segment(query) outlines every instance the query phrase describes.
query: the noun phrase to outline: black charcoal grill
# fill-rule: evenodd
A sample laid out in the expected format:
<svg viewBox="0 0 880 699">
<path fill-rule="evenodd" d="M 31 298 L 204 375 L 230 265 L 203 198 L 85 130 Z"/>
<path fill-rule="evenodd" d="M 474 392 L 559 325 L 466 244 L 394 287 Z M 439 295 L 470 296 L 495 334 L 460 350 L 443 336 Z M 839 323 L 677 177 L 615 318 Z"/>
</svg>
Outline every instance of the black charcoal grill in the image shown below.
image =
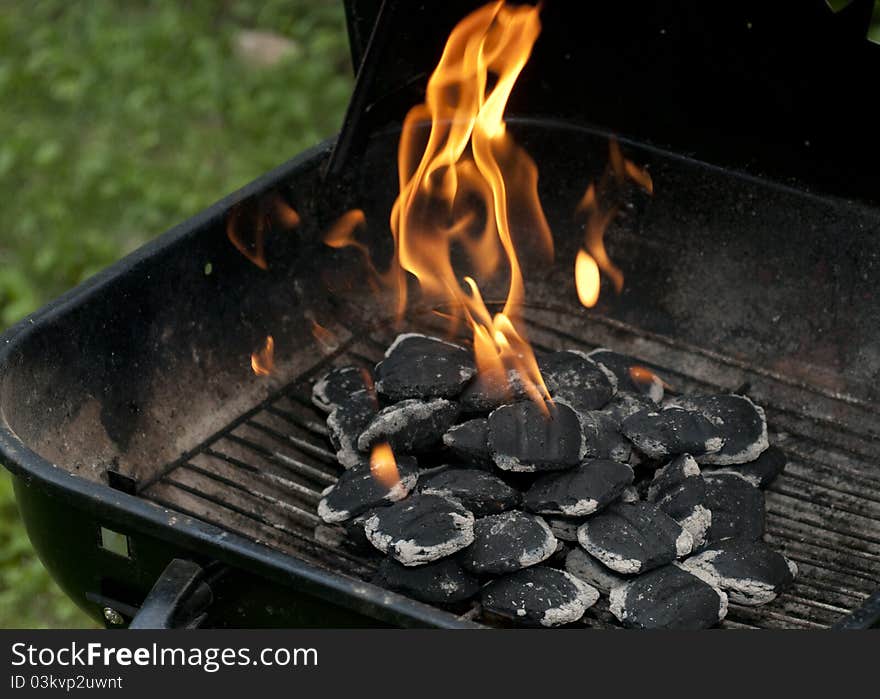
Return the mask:
<svg viewBox="0 0 880 699">
<path fill-rule="evenodd" d="M 791 589 L 765 608 L 732 607 L 724 627 L 818 628 L 872 625 L 880 613 L 880 284 L 880 184 L 875 109 L 865 78 L 880 67 L 880 49 L 862 38 L 870 3 L 859 3 L 835 17 L 822 0 L 730 3 L 573 3 L 545 0 L 543 34 L 510 104 L 510 129 L 539 165 L 541 197 L 556 237 L 558 264 L 551 270 L 527 270 L 529 331 L 537 351 L 604 346 L 639 357 L 681 391 L 744 390 L 766 408 L 772 441 L 786 449 L 791 463 L 767 493 L 768 540 L 799 566 L 801 574 Z M 308 401 L 312 381 L 331 365 L 373 365 L 394 335 L 390 302 L 366 292 L 362 259 L 352 250 L 332 250 L 321 243 L 321 234 L 346 208 L 362 207 L 377 260 L 391 251 L 386 219 L 396 191 L 397 125 L 408 107 L 421 100 L 425 80 L 455 22 L 478 2 L 347 2 L 353 57 L 361 71 L 342 135 L 293 159 L 111 267 L 8 331 L 0 348 L 0 445 L 33 544 L 58 583 L 82 607 L 108 624 L 248 626 L 418 625 L 464 628 L 490 622 L 475 608 L 450 611 L 421 604 L 368 583 L 376 563 L 356 553 L 333 528 L 316 527 L 318 495 L 340 472 L 328 444 L 323 418 Z M 570 265 L 582 235 L 571 214 L 586 185 L 601 173 L 607 159 L 608 128 L 617 131 L 627 157 L 650 168 L 657 189 L 654 198 L 634 197 L 607 235 L 610 252 L 627 273 L 627 289 L 588 312 L 578 305 Z M 303 223 L 294 231 L 266 231 L 266 272 L 247 261 L 225 237 L 228 216 L 272 225 L 267 213 L 278 196 L 298 211 Z M 248 359 L 269 333 L 276 339 L 276 372 L 255 378 Z M 441 321 L 431 308 L 412 307 L 405 327 L 435 331 Z"/>
</svg>

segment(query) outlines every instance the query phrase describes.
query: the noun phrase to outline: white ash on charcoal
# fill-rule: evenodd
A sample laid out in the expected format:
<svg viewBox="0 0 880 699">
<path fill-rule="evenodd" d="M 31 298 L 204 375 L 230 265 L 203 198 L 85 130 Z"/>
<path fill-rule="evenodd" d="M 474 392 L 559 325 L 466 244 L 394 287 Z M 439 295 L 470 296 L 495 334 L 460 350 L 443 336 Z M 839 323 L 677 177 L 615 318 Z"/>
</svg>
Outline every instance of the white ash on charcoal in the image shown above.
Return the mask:
<svg viewBox="0 0 880 699">
<path fill-rule="evenodd" d="M 379 410 L 378 401 L 373 391 L 359 390 L 349 395 L 347 399 L 335 406 L 327 419 L 327 426 L 331 443 L 336 451 L 337 461 L 346 468 L 351 468 L 361 461 L 363 456 L 358 449 L 358 440 L 363 431 L 372 421 Z"/>
<path fill-rule="evenodd" d="M 459 503 L 441 496 L 416 494 L 385 508 L 375 510 L 364 523 L 364 531 L 367 538 L 378 550 L 390 556 L 405 566 L 417 566 L 449 556 L 469 546 L 474 541 L 474 516 Z"/>
<path fill-rule="evenodd" d="M 507 574 L 545 561 L 557 551 L 557 540 L 546 523 L 541 517 L 518 511 L 510 511 L 477 519 L 474 525 L 474 541 L 460 556 L 461 563 L 466 570 L 481 576 L 494 576 Z"/>
<path fill-rule="evenodd" d="M 332 412 L 334 408 L 345 403 L 352 394 L 362 390 L 373 391 L 373 380 L 370 372 L 366 369 L 350 366 L 333 369 L 322 377 L 314 384 L 311 396 L 312 403 L 321 410 L 328 413 Z"/>
<path fill-rule="evenodd" d="M 587 609 L 594 605 L 599 598 L 599 592 L 591 586 L 566 572 L 543 566 L 533 566 L 498 579 L 484 586 L 480 595 L 483 608 L 488 612 L 524 625 L 551 627 L 564 625 L 578 621 Z"/>
<path fill-rule="evenodd" d="M 710 628 L 726 618 L 728 603 L 727 594 L 673 563 L 639 576 L 621 586 L 613 588 L 610 593 L 610 611 L 626 627 L 640 629 L 696 630 Z"/>
<path fill-rule="evenodd" d="M 642 394 L 619 392 L 600 410 L 611 417 L 618 425 L 629 416 L 634 414 L 643 410 L 655 410 L 659 409 L 657 404 L 648 397 Z"/>
<path fill-rule="evenodd" d="M 712 585 L 725 591 L 733 602 L 748 606 L 758 606 L 771 602 L 792 583 L 797 574 L 797 565 L 762 542 L 730 539 L 714 544 L 711 548 L 689 558 L 682 563 L 682 567 Z"/>
<path fill-rule="evenodd" d="M 616 503 L 583 523 L 578 531 L 578 540 L 585 550 L 615 572 L 626 575 L 641 573 L 670 563 L 691 553 L 693 546 L 692 536 L 674 520 L 651 503 L 639 502 L 630 504 Z"/>
<path fill-rule="evenodd" d="M 761 407 L 756 405 L 746 396 L 721 394 L 702 396 L 684 396 L 673 399 L 667 405 L 698 412 L 713 424 L 724 443 L 720 449 L 693 454 L 699 463 L 721 465 L 739 464 L 754 461 L 769 445 L 765 413 Z"/>
<path fill-rule="evenodd" d="M 658 410 L 644 410 L 634 414 L 623 420 L 620 427 L 621 431 L 635 446 L 641 452 L 652 459 L 660 459 L 681 454 L 702 455 L 720 450 L 724 443 L 716 426 L 699 412 L 675 407 Z"/>
<path fill-rule="evenodd" d="M 460 460 L 469 465 L 491 468 L 494 464 L 488 443 L 488 420 L 484 418 L 474 418 L 453 426 L 443 435 L 442 442 Z"/>
<path fill-rule="evenodd" d="M 408 567 L 386 558 L 378 567 L 374 581 L 378 585 L 404 594 L 415 599 L 432 604 L 451 604 L 468 600 L 480 592 L 480 585 L 476 578 L 463 569 L 455 558 L 447 558 L 420 566 Z"/>
<path fill-rule="evenodd" d="M 538 359 L 539 368 L 552 398 L 568 405 L 577 411 L 589 411 L 599 409 L 606 405 L 616 391 L 616 380 L 613 374 L 600 366 L 586 355 L 576 350 L 564 350 L 545 355 Z"/>
<path fill-rule="evenodd" d="M 588 353 L 588 357 L 605 368 L 616 377 L 618 393 L 639 394 L 645 395 L 655 403 L 662 401 L 664 396 L 664 382 L 650 371 L 646 371 L 642 363 L 632 357 L 603 348 L 599 348 Z"/>
<path fill-rule="evenodd" d="M 501 513 L 516 508 L 520 503 L 522 494 L 497 477 L 483 470 L 449 467 L 423 479 L 418 489 L 422 494 L 437 495 L 456 500 L 477 517 Z"/>
<path fill-rule="evenodd" d="M 706 486 L 706 505 L 712 513 L 712 520 L 706 539 L 707 543 L 712 544 L 727 539 L 759 540 L 763 537 L 765 530 L 765 502 L 763 492 L 751 483 L 744 477 L 734 473 L 707 473 L 703 475 Z"/>
<path fill-rule="evenodd" d="M 566 571 L 572 575 L 596 588 L 601 594 L 608 595 L 612 589 L 626 584 L 627 578 L 613 572 L 603 564 L 580 547 L 576 547 L 568 551 L 564 565 Z"/>
<path fill-rule="evenodd" d="M 337 482 L 323 491 L 317 510 L 319 516 L 325 523 L 339 523 L 357 516 L 375 507 L 399 501 L 406 497 L 415 487 L 418 480 L 418 463 L 413 457 L 401 456 L 397 460 L 398 481 L 389 487 L 384 484 L 372 473 L 369 459 L 363 459 L 350 469 L 342 473 Z"/>
<path fill-rule="evenodd" d="M 570 470 L 540 477 L 524 495 L 523 502 L 526 509 L 541 514 L 559 515 L 569 517 L 581 517 L 592 514 L 618 499 L 625 488 L 632 484 L 634 477 L 632 468 L 625 464 L 609 460 L 596 459 L 587 461 Z"/>
<path fill-rule="evenodd" d="M 377 392 L 391 401 L 399 401 L 411 398 L 455 398 L 476 374 L 476 367 L 470 352 L 459 346 L 436 338 L 413 333 L 399 335 L 385 353 L 384 359 L 375 367 L 376 385 Z"/>
<path fill-rule="evenodd" d="M 623 490 L 620 497 L 620 501 L 624 503 L 632 503 L 640 501 L 642 499 L 640 494 L 638 490 L 635 486 L 629 486 Z"/>
<path fill-rule="evenodd" d="M 704 544 L 712 521 L 712 513 L 707 504 L 706 484 L 696 461 L 689 455 L 682 455 L 674 459 L 656 472 L 653 480 L 648 487 L 647 500 L 654 503 L 664 512 L 674 519 L 692 535 L 695 550 Z"/>
<path fill-rule="evenodd" d="M 502 470 L 516 472 L 532 472 L 567 469 L 577 465 L 586 453 L 579 419 L 576 413 L 565 405 L 548 403 L 541 406 L 532 401 L 522 401 L 493 410 L 488 419 L 488 442 L 495 464 Z"/>
<path fill-rule="evenodd" d="M 765 488 L 784 472 L 788 460 L 784 451 L 778 447 L 770 445 L 755 461 L 723 467 L 705 467 L 708 473 L 720 474 L 725 473 L 730 473 L 741 476 L 757 487 Z"/>
<path fill-rule="evenodd" d="M 581 429 L 585 447 L 585 457 L 596 459 L 607 459 L 624 463 L 629 462 L 632 451 L 632 445 L 619 430 L 619 422 L 609 415 L 600 411 L 577 411 L 581 425 Z"/>
<path fill-rule="evenodd" d="M 366 452 L 376 443 L 385 442 L 389 443 L 395 452 L 420 452 L 435 446 L 442 440 L 443 435 L 454 422 L 458 415 L 459 408 L 457 403 L 441 398 L 436 398 L 431 400 L 407 399 L 386 407 L 377 413 L 359 436 L 357 446 L 361 451 Z"/>
</svg>

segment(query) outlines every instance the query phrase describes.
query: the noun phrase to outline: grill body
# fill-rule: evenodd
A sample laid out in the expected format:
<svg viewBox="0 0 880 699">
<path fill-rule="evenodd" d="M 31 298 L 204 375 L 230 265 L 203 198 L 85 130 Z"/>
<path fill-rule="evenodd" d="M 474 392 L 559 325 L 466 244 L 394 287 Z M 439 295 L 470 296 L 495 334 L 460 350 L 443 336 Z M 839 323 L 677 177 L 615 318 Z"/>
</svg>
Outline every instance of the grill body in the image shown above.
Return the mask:
<svg viewBox="0 0 880 699">
<path fill-rule="evenodd" d="M 0 449 L 14 476 L 24 518 L 41 557 L 68 593 L 96 616 L 105 605 L 135 611 L 157 575 L 175 557 L 222 564 L 229 571 L 215 589 L 214 625 L 358 625 L 366 623 L 465 627 L 490 620 L 426 606 L 368 584 L 373 563 L 317 521 L 314 510 L 320 492 L 339 472 L 308 396 L 312 379 L 330 364 L 375 362 L 395 332 L 388 320 L 390 300 L 368 294 L 360 256 L 324 247 L 320 236 L 340 211 L 328 211 L 320 170 L 330 150 L 327 144 L 305 154 L 160 238 L 9 331 L 0 356 Z M 557 265 L 542 276 L 527 272 L 529 331 L 538 350 L 608 346 L 640 357 L 686 391 L 732 390 L 748 382 L 755 400 L 767 407 L 773 439 L 792 454 L 790 470 L 768 493 L 771 541 L 799 563 L 804 573 L 795 590 L 767 608 L 733 610 L 728 626 L 823 628 L 860 606 L 875 588 L 880 572 L 880 490 L 876 364 L 878 312 L 870 271 L 878 263 L 877 212 L 842 202 L 822 199 L 631 143 L 622 144 L 627 156 L 650 167 L 659 186 L 655 199 L 635 197 L 608 235 L 610 252 L 628 273 L 627 291 L 590 312 L 578 307 L 569 265 L 582 235 L 566 206 L 604 165 L 608 134 L 554 122 L 512 120 L 511 129 L 540 165 L 543 200 L 557 240 Z M 372 139 L 354 176 L 332 198 L 364 207 L 378 263 L 389 248 L 384 216 L 394 195 L 379 164 L 393 161 L 397 134 L 389 131 Z M 270 231 L 266 240 L 269 271 L 257 269 L 228 243 L 224 226 L 230 209 L 256 211 L 279 195 L 300 211 L 304 224 L 295 231 Z M 270 333 L 276 338 L 276 373 L 257 380 L 249 368 L 249 354 Z M 441 333 L 431 309 L 414 306 L 405 327 Z M 129 536 L 128 558 L 100 547 L 102 528 Z M 335 339 L 312 333 L 316 321 Z"/>
</svg>

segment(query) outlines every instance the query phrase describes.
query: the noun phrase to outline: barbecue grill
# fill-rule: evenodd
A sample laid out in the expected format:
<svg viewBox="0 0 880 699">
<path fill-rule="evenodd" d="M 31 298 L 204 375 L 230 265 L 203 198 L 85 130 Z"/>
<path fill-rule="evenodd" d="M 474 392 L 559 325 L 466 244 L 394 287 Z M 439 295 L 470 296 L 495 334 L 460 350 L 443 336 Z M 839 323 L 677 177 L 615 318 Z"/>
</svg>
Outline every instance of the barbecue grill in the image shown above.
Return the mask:
<svg viewBox="0 0 880 699">
<path fill-rule="evenodd" d="M 375 364 L 396 333 L 392 300 L 367 291 L 362 257 L 323 245 L 322 233 L 345 209 L 363 208 L 368 223 L 362 233 L 379 261 L 391 253 L 387 216 L 397 190 L 395 163 L 399 124 L 407 108 L 423 98 L 425 80 L 455 22 L 479 3 L 349 0 L 346 5 L 357 84 L 341 136 L 299 155 L 66 294 L 7 332 L 0 348 L 0 445 L 30 538 L 50 573 L 82 609 L 111 626 L 265 626 L 416 625 L 471 628 L 490 622 L 475 608 L 450 611 L 423 604 L 369 583 L 375 564 L 316 517 L 320 492 L 340 474 L 323 421 L 309 399 L 312 381 L 330 366 Z M 732 607 L 723 627 L 870 627 L 880 615 L 880 350 L 880 191 L 870 96 L 858 81 L 880 62 L 880 48 L 863 41 L 862 6 L 832 17 L 821 2 L 742 2 L 721 8 L 679 2 L 647 3 L 638 12 L 598 2 L 585 9 L 548 0 L 543 12 L 544 30 L 508 108 L 510 129 L 539 165 L 541 198 L 557 240 L 557 259 L 573 260 L 581 236 L 569 206 L 606 164 L 609 129 L 617 131 L 627 157 L 649 168 L 657 188 L 653 198 L 635 196 L 607 234 L 608 247 L 627 272 L 627 288 L 588 312 L 579 305 L 569 265 L 528 272 L 527 324 L 536 350 L 606 347 L 638 357 L 681 391 L 745 391 L 766 408 L 772 440 L 790 455 L 787 470 L 767 491 L 767 541 L 797 563 L 802 573 L 791 589 L 765 608 Z M 265 271 L 230 246 L 225 230 L 230 216 L 265 230 Z M 275 371 L 265 378 L 253 375 L 248 357 L 269 333 L 276 339 Z M 420 332 L 441 332 L 436 308 L 411 306 L 403 325 Z M 268 213 L 278 200 L 296 209 L 303 223 L 284 231 Z M 586 625 L 605 625 L 588 614 Z"/>
</svg>

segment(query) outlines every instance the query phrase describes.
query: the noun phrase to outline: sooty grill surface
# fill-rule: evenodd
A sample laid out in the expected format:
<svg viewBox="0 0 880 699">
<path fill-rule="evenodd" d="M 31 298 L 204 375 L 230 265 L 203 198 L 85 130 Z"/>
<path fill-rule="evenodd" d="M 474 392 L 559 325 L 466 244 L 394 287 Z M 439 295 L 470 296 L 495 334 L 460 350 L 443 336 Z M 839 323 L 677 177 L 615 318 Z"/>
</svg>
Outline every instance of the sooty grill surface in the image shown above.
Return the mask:
<svg viewBox="0 0 880 699">
<path fill-rule="evenodd" d="M 880 471 L 875 465 L 880 457 L 880 409 L 830 389 L 816 388 L 764 369 L 641 331 L 605 317 L 532 308 L 528 312 L 530 338 L 538 352 L 569 348 L 591 349 L 603 346 L 641 358 L 677 390 L 688 393 L 731 391 L 749 382 L 749 393 L 767 412 L 771 443 L 783 447 L 790 458 L 785 473 L 766 490 L 767 541 L 797 563 L 800 573 L 792 587 L 771 604 L 756 608 L 733 605 L 722 627 L 826 628 L 860 604 L 880 586 Z M 375 365 L 395 333 L 389 330 L 371 335 L 359 334 L 307 373 L 293 381 L 281 394 L 243 415 L 183 459 L 163 467 L 152 481 L 141 484 L 140 495 L 162 506 L 205 521 L 311 563 L 355 578 L 370 579 L 377 563 L 356 554 L 315 515 L 321 491 L 334 482 L 341 470 L 331 452 L 323 415 L 310 402 L 312 381 L 330 366 Z M 423 332 L 442 333 L 429 313 L 416 326 Z M 607 626 L 606 615 L 588 612 L 582 623 L 593 626 Z M 468 615 L 484 622 L 475 607 Z"/>
</svg>

